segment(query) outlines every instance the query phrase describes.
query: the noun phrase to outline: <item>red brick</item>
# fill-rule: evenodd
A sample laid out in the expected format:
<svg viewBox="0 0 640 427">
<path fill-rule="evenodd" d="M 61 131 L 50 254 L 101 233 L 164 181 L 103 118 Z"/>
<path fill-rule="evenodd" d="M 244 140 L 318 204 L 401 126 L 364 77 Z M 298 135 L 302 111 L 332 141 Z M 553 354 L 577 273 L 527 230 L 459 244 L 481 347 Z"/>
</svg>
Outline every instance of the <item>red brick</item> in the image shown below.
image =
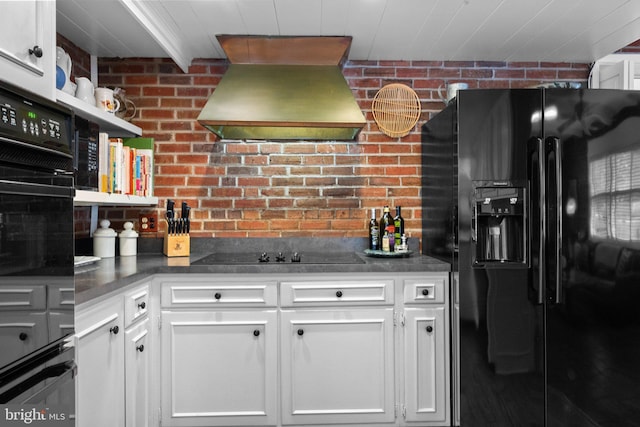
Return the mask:
<svg viewBox="0 0 640 427">
<path fill-rule="evenodd" d="M 242 220 L 237 222 L 237 230 L 268 230 L 269 222 L 264 220 L 258 221 L 254 220 L 252 221 L 246 221 Z"/>
<path fill-rule="evenodd" d="M 413 176 L 417 175 L 418 172 L 416 167 L 406 166 L 407 167 L 400 166 L 396 166 L 398 167 L 385 167 L 385 173 L 387 176 L 390 175 L 408 175 Z"/>
<path fill-rule="evenodd" d="M 257 186 L 258 187 L 266 187 L 270 185 L 270 179 L 262 177 L 238 177 L 237 183 L 239 187 L 249 187 L 249 186 L 253 187 Z"/>
<path fill-rule="evenodd" d="M 193 105 L 193 100 L 189 98 L 168 97 L 160 98 L 160 107 L 165 108 L 191 108 Z"/>
<path fill-rule="evenodd" d="M 140 118 L 148 120 L 151 119 L 174 119 L 174 114 L 173 110 L 168 110 L 154 109 L 146 108 L 144 109 L 139 109 L 138 112 Z"/>
<path fill-rule="evenodd" d="M 305 220 L 299 224 L 299 228 L 303 230 L 325 230 L 330 229 L 331 223 L 330 221 L 322 220 Z"/>
<path fill-rule="evenodd" d="M 374 165 L 381 165 L 398 164 L 399 159 L 398 156 L 392 155 L 383 155 L 385 156 L 380 155 L 376 156 L 375 155 L 373 156 L 367 156 L 367 164 Z"/>
<path fill-rule="evenodd" d="M 291 167 L 290 170 L 290 174 L 293 175 L 320 175 L 321 171 L 321 167 L 311 166 L 305 167 L 307 166 L 303 167 Z"/>
<path fill-rule="evenodd" d="M 186 165 L 181 165 L 172 164 L 168 165 L 162 165 L 158 167 L 159 174 L 164 175 L 187 175 L 191 173 L 191 167 Z"/>
<path fill-rule="evenodd" d="M 288 144 L 283 146 L 282 153 L 307 154 L 312 154 L 316 152 L 316 144 L 297 143 L 295 144 Z"/>
<path fill-rule="evenodd" d="M 274 155 L 271 155 L 269 163 L 273 165 L 298 165 L 302 163 L 302 158 L 299 156 Z"/>
</svg>

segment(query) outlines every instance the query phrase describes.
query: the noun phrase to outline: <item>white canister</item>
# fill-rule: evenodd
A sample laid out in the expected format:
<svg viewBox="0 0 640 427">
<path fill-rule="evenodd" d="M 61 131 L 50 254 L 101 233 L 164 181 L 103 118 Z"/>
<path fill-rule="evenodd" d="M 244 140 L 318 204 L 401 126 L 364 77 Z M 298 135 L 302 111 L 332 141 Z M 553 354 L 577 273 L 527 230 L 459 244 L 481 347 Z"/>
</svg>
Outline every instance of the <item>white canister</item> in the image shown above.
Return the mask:
<svg viewBox="0 0 640 427">
<path fill-rule="evenodd" d="M 102 258 L 110 258 L 115 257 L 115 243 L 116 233 L 113 229 L 109 228 L 110 221 L 105 219 L 100 222 L 100 228 L 95 231 L 93 235 L 93 248 L 94 256 Z"/>
<path fill-rule="evenodd" d="M 133 230 L 133 222 L 125 222 L 123 226 L 124 226 L 124 230 L 119 234 L 119 244 L 120 256 L 135 256 L 137 253 L 137 241 L 138 233 Z"/>
</svg>

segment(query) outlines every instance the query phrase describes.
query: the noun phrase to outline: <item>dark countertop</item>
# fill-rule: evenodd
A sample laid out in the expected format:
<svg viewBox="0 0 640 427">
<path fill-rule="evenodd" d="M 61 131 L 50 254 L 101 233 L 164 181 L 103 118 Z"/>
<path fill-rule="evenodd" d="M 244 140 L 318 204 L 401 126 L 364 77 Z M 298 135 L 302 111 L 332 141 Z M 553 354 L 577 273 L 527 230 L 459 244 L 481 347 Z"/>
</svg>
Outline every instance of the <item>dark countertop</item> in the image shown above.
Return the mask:
<svg viewBox="0 0 640 427">
<path fill-rule="evenodd" d="M 340 247 L 332 245 L 331 250 L 353 250 L 364 262 L 357 264 L 326 264 L 266 263 L 223 265 L 192 265 L 190 264 L 214 252 L 222 250 L 232 252 L 237 252 L 248 249 L 237 244 L 225 245 L 217 241 L 214 248 L 207 244 L 196 244 L 197 252 L 188 257 L 167 257 L 158 253 L 140 253 L 136 256 L 107 258 L 76 269 L 75 280 L 75 303 L 80 304 L 120 289 L 155 274 L 265 274 L 346 273 L 405 272 L 450 272 L 450 265 L 437 259 L 422 255 L 415 250 L 410 257 L 396 258 L 378 258 L 365 256 L 358 243 Z M 250 246 L 251 252 L 267 250 L 254 242 Z M 294 247 L 308 250 L 307 246 L 298 241 Z M 313 249 L 326 249 L 314 244 Z M 286 246 L 278 246 L 288 250 Z"/>
</svg>

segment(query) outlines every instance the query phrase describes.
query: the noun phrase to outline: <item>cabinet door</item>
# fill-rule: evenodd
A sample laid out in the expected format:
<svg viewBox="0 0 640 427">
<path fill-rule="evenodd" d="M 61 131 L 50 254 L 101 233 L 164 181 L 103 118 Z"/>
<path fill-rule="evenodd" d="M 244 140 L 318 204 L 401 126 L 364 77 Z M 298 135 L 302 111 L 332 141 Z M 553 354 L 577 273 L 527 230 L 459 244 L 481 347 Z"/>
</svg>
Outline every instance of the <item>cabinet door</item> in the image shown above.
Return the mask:
<svg viewBox="0 0 640 427">
<path fill-rule="evenodd" d="M 125 334 L 125 394 L 126 400 L 125 404 L 126 422 L 126 427 L 145 427 L 149 426 L 149 381 L 150 361 L 149 352 L 151 348 L 149 340 L 149 321 L 147 317 L 135 326 L 127 330 Z"/>
<path fill-rule="evenodd" d="M 3 312 L 0 327 L 0 341 L 5 345 L 0 352 L 0 367 L 43 346 L 48 342 L 46 313 L 14 312 Z"/>
<path fill-rule="evenodd" d="M 106 427 L 123 426 L 125 421 L 124 414 L 124 343 L 122 326 L 123 322 L 122 306 L 117 306 L 110 310 L 100 311 L 101 316 L 91 324 L 85 326 L 84 322 L 77 321 L 78 331 L 77 338 L 76 359 L 78 367 L 78 372 L 76 378 L 76 408 L 77 418 L 76 422 L 78 426 Z"/>
<path fill-rule="evenodd" d="M 394 409 L 394 392 L 393 309 L 377 309 L 325 310 L 305 310 L 283 311 L 281 316 L 282 416 L 283 424 L 307 424 L 362 423 L 393 422 L 395 418 Z"/>
<path fill-rule="evenodd" d="M 55 99 L 55 63 L 56 59 L 55 42 L 55 2 L 29 0 L 15 1 L 2 1 L 3 11 L 0 15 L 0 76 L 11 83 L 51 99 Z"/>
<path fill-rule="evenodd" d="M 208 311 L 162 312 L 161 340 L 162 398 L 162 426 L 221 426 L 244 425 L 275 425 L 277 413 L 277 314 L 275 310 L 257 311 Z"/>
<path fill-rule="evenodd" d="M 434 308 L 409 308 L 405 310 L 404 346 L 405 386 L 405 399 L 404 412 L 406 421 L 433 423 L 429 425 L 444 425 L 449 423 L 449 391 L 447 377 L 449 370 L 449 365 L 447 343 L 448 326 L 447 328 L 444 306 Z"/>
<path fill-rule="evenodd" d="M 599 88 L 608 89 L 629 89 L 629 61 L 624 60 L 614 64 L 602 64 L 599 68 L 599 79 L 598 77 Z"/>
</svg>

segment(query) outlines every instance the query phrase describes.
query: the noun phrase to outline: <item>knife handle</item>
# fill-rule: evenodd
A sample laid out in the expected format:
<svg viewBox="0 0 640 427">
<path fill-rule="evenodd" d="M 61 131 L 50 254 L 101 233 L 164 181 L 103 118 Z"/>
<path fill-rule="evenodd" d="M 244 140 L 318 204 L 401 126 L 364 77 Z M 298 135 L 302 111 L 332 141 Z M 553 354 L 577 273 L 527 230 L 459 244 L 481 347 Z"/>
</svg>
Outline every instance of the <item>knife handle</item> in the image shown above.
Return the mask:
<svg viewBox="0 0 640 427">
<path fill-rule="evenodd" d="M 190 213 L 190 207 L 188 206 L 186 206 L 185 211 L 185 215 L 184 213 L 185 219 L 185 232 L 188 234 L 190 231 L 190 217 L 189 219 Z"/>
</svg>

